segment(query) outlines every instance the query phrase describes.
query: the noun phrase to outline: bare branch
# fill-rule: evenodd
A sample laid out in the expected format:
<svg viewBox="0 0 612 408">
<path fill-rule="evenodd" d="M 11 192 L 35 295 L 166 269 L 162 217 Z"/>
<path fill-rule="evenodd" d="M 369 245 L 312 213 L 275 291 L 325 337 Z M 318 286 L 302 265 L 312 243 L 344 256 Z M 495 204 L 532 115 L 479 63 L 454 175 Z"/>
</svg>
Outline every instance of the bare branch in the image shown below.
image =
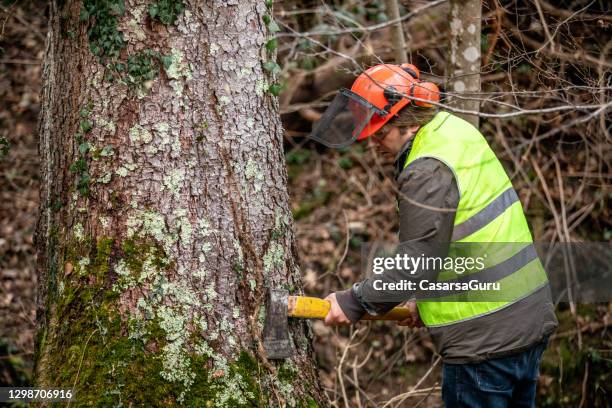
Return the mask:
<svg viewBox="0 0 612 408">
<path fill-rule="evenodd" d="M 406 14 L 398 19 L 393 19 L 386 22 L 362 28 L 350 28 L 332 31 L 316 31 L 300 33 L 293 30 L 291 33 L 277 33 L 276 38 L 289 37 L 297 37 L 306 38 L 314 36 L 323 35 L 327 36 L 338 35 L 353 33 L 374 32 L 393 25 L 399 22 L 402 22 L 414 17 L 432 8 L 444 3 L 449 0 L 435 0 Z"/>
</svg>

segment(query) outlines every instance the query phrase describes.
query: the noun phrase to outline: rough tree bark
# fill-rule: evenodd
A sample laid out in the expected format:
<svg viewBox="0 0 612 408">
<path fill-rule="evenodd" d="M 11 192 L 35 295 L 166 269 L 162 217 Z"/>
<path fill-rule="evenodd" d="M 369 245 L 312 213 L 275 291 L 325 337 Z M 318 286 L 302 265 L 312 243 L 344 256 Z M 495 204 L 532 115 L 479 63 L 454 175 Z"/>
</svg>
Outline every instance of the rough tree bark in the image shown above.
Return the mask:
<svg viewBox="0 0 612 408">
<path fill-rule="evenodd" d="M 450 31 L 450 42 L 447 74 L 452 92 L 458 94 L 458 97 L 449 98 L 449 105 L 462 109 L 479 112 L 480 108 L 479 96 L 480 88 L 481 46 L 481 0 L 451 0 L 449 13 Z M 479 120 L 477 115 L 458 114 L 470 122 L 478 128 Z"/>
<path fill-rule="evenodd" d="M 293 322 L 290 327 L 296 350 L 295 357 L 280 364 L 266 360 L 261 343 L 265 287 L 282 287 L 298 292 L 301 287 L 287 192 L 281 128 L 276 98 L 267 90 L 273 80 L 263 67 L 275 48 L 266 31 L 271 4 L 252 0 L 212 1 L 68 0 L 51 2 L 40 122 L 41 202 L 37 234 L 39 285 L 38 318 L 40 326 L 36 375 L 38 386 L 75 387 L 73 406 L 326 406 L 311 355 L 311 334 L 305 322 Z"/>
</svg>

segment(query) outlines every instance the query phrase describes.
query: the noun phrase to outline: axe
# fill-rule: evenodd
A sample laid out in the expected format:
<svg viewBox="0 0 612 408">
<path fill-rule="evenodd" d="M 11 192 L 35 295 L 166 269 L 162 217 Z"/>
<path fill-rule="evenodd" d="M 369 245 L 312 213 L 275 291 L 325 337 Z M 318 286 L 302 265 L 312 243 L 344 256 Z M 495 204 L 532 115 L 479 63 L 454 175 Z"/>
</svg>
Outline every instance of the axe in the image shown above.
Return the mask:
<svg viewBox="0 0 612 408">
<path fill-rule="evenodd" d="M 263 345 L 269 359 L 282 359 L 290 357 L 293 352 L 290 342 L 288 328 L 288 317 L 319 319 L 324 319 L 332 306 L 329 301 L 314 297 L 298 296 L 289 296 L 287 291 L 275 289 L 268 291 L 265 320 L 263 335 Z M 400 321 L 411 317 L 409 309 L 404 307 L 396 307 L 383 315 L 374 316 L 367 314 L 363 316 L 361 320 L 373 320 Z"/>
</svg>

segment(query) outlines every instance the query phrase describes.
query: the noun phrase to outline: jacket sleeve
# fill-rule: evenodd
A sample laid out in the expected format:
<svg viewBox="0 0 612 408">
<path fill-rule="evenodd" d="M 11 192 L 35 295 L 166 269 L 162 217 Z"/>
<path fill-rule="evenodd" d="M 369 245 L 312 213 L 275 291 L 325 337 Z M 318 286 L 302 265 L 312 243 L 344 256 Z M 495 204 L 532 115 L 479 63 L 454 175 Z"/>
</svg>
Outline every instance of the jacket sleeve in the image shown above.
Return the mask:
<svg viewBox="0 0 612 408">
<path fill-rule="evenodd" d="M 398 179 L 399 239 L 398 253 L 412 257 L 445 256 L 452 236 L 455 214 L 459 200 L 459 190 L 452 170 L 439 160 L 432 158 L 422 158 L 415 161 L 402 171 Z M 350 289 L 336 293 L 337 300 L 343 311 L 353 323 L 359 320 L 366 312 L 372 315 L 385 313 L 400 303 L 397 298 L 397 294 L 387 296 L 384 291 L 378 291 L 373 288 L 374 279 L 368 278 L 357 283 Z M 384 273 L 384 281 L 414 280 L 417 284 L 424 276 L 425 272 L 419 270 L 409 273 L 403 270 L 391 270 Z M 412 297 L 409 292 L 401 292 L 407 301 Z M 387 297 L 394 300 L 380 302 Z"/>
</svg>

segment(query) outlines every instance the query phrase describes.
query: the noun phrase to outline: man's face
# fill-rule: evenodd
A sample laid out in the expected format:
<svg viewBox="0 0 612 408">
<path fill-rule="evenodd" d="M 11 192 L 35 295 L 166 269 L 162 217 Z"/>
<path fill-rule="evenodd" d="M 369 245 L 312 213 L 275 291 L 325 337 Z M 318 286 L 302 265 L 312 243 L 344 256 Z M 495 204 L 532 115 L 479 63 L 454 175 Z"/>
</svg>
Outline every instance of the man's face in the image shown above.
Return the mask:
<svg viewBox="0 0 612 408">
<path fill-rule="evenodd" d="M 386 124 L 373 135 L 372 138 L 383 150 L 390 153 L 392 149 L 396 144 L 397 139 L 400 137 L 400 131 L 398 127 L 388 124 Z"/>
</svg>

